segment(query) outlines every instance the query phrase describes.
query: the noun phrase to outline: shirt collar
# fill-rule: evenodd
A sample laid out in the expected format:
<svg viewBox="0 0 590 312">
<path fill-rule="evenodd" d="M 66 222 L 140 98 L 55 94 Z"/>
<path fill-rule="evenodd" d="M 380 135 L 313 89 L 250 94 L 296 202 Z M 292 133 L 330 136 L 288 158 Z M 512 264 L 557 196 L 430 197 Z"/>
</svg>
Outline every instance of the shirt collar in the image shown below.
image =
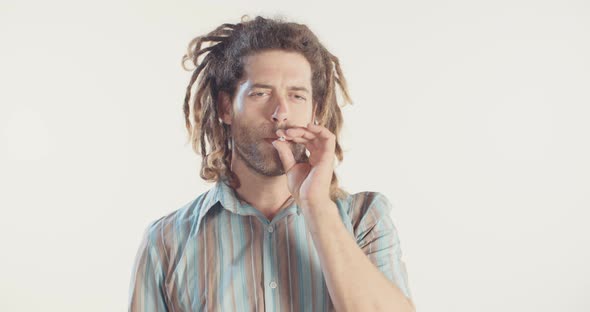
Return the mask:
<svg viewBox="0 0 590 312">
<path fill-rule="evenodd" d="M 236 192 L 228 183 L 227 178 L 220 178 L 214 185 L 205 195 L 201 207 L 197 222 L 197 229 L 198 229 L 202 219 L 218 203 L 225 209 L 233 213 L 241 215 L 254 215 L 266 220 L 266 217 L 259 211 L 238 197 Z M 293 199 L 290 199 L 286 204 L 288 206 L 280 212 L 280 214 L 294 212 L 300 213 L 298 208 Z"/>
</svg>

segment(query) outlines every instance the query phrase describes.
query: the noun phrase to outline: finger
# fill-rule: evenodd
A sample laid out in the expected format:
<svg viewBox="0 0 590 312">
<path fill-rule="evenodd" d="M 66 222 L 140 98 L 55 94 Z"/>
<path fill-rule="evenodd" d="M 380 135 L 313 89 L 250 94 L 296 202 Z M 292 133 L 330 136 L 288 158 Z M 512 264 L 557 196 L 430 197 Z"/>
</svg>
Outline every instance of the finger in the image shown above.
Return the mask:
<svg viewBox="0 0 590 312">
<path fill-rule="evenodd" d="M 297 137 L 293 137 L 291 138 L 287 138 L 288 141 L 291 141 L 296 143 L 300 143 L 305 145 L 310 144 L 312 140 L 306 139 L 307 138 Z"/>
<path fill-rule="evenodd" d="M 312 123 L 307 124 L 307 129 L 318 137 L 326 140 L 335 138 L 335 135 L 326 128 L 320 125 L 315 125 Z"/>
<path fill-rule="evenodd" d="M 316 139 L 316 135 L 314 133 L 303 127 L 298 127 L 296 128 L 292 128 L 286 129 L 286 132 L 287 136 L 292 137 L 301 137 L 309 140 L 313 140 Z"/>
<path fill-rule="evenodd" d="M 281 161 L 282 162 L 284 171 L 287 172 L 296 164 L 293 153 L 290 148 L 290 143 L 286 141 L 283 141 L 276 140 L 272 141 L 272 143 L 273 147 L 274 146 L 278 153 Z"/>
<path fill-rule="evenodd" d="M 282 136 L 285 140 L 284 142 L 291 143 L 296 143 L 309 144 L 313 141 L 302 137 L 298 137 Z M 277 141 L 281 141 L 280 137 Z"/>
</svg>

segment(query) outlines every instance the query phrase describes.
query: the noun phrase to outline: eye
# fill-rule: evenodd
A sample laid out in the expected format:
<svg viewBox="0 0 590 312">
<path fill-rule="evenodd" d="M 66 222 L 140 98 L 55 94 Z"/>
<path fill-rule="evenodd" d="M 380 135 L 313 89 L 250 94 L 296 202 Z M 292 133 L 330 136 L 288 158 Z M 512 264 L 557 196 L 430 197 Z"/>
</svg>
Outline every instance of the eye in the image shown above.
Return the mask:
<svg viewBox="0 0 590 312">
<path fill-rule="evenodd" d="M 302 100 L 307 100 L 303 97 L 298 95 L 295 95 L 295 97 Z"/>
<path fill-rule="evenodd" d="M 256 93 L 252 93 L 251 96 L 255 96 L 264 95 L 266 94 L 263 92 L 254 92 Z"/>
</svg>

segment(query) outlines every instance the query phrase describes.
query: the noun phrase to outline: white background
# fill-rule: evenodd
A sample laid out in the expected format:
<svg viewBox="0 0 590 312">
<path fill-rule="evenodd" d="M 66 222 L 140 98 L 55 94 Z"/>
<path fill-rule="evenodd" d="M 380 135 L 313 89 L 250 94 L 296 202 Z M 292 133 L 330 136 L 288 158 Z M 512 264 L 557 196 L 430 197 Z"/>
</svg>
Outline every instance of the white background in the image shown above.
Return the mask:
<svg viewBox="0 0 590 312">
<path fill-rule="evenodd" d="M 353 192 L 368 190 L 383 192 L 394 204 L 393 219 L 398 228 L 412 292 L 418 311 L 590 311 L 590 231 L 588 226 L 590 202 L 590 4 L 586 1 L 399 1 L 385 5 L 364 1 L 348 4 L 293 1 L 289 4 L 272 1 L 237 4 L 226 1 L 10 1 L 2 0 L 0 7 L 0 246 L 0 311 L 125 311 L 131 270 L 142 232 L 148 223 L 180 207 L 211 187 L 199 179 L 200 159 L 186 143 L 182 105 L 190 74 L 179 66 L 189 40 L 225 22 L 237 23 L 242 14 L 277 16 L 308 25 L 340 60 L 355 104 L 344 108 L 344 162 L 336 169 L 344 188 Z"/>
</svg>

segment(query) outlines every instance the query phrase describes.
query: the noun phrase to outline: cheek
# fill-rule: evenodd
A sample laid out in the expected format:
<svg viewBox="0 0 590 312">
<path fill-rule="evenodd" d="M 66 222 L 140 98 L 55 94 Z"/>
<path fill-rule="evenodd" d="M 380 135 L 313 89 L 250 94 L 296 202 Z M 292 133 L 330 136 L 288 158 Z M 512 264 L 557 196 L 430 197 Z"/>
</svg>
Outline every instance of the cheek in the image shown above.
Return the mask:
<svg viewBox="0 0 590 312">
<path fill-rule="evenodd" d="M 309 107 L 309 119 L 312 120 L 314 118 L 313 113 L 313 111 L 314 109 L 312 104 L 310 104 Z"/>
<path fill-rule="evenodd" d="M 252 99 L 244 98 L 241 103 L 237 105 L 236 109 L 238 114 L 245 116 L 254 116 L 258 114 L 262 114 L 267 106 L 266 104 L 261 101 L 256 101 Z"/>
</svg>

